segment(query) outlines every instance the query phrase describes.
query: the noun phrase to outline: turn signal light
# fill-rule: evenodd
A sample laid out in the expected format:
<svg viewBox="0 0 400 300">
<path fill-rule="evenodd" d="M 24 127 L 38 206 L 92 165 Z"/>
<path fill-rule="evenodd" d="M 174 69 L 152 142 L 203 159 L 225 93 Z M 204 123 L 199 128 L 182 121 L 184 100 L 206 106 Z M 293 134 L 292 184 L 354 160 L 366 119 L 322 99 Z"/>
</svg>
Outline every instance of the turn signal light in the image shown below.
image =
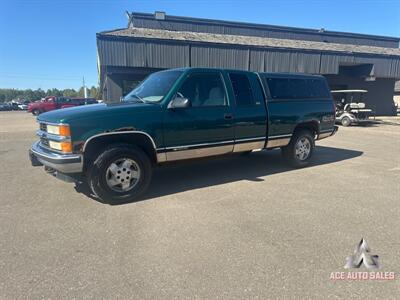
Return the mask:
<svg viewBox="0 0 400 300">
<path fill-rule="evenodd" d="M 71 134 L 70 127 L 67 125 L 60 125 L 59 128 L 59 135 L 64 136 L 71 136 Z"/>
<path fill-rule="evenodd" d="M 70 142 L 63 142 L 59 143 L 61 144 L 61 151 L 67 153 L 71 153 L 72 151 L 72 143 Z"/>
</svg>

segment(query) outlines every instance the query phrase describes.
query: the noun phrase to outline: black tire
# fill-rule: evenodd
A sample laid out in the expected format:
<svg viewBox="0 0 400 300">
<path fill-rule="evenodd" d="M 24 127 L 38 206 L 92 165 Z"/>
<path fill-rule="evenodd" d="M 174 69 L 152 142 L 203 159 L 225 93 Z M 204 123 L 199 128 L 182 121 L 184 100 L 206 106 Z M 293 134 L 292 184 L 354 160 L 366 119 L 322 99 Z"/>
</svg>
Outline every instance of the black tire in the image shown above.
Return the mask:
<svg viewBox="0 0 400 300">
<path fill-rule="evenodd" d="M 314 135 L 308 130 L 297 130 L 292 137 L 290 143 L 286 146 L 281 148 L 282 154 L 292 167 L 300 168 L 304 167 L 308 165 L 313 154 L 315 146 Z M 302 159 L 296 154 L 296 145 L 303 139 L 307 139 L 309 146 L 309 151 L 306 157 Z"/>
<path fill-rule="evenodd" d="M 88 184 L 93 193 L 105 203 L 116 204 L 126 203 L 135 200 L 143 194 L 147 189 L 151 181 L 152 171 L 152 165 L 148 156 L 138 147 L 126 144 L 114 144 L 104 149 L 89 167 L 87 174 Z M 135 162 L 140 174 L 134 186 L 129 191 L 117 191 L 111 188 L 107 182 L 108 170 L 111 164 L 123 159 L 127 159 Z"/>
<path fill-rule="evenodd" d="M 40 115 L 40 113 L 41 113 L 39 109 L 36 109 L 32 111 L 32 114 L 36 116 Z"/>
<path fill-rule="evenodd" d="M 345 126 L 346 127 L 351 125 L 351 121 L 350 118 L 345 116 L 345 117 L 342 118 L 341 121 L 342 126 Z"/>
</svg>

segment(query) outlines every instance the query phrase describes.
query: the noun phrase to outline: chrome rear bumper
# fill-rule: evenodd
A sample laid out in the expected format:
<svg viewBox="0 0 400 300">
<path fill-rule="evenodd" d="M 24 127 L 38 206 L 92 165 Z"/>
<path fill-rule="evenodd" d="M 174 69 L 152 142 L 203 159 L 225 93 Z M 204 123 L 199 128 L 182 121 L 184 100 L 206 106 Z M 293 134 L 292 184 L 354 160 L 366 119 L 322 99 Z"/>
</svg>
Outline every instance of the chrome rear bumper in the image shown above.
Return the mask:
<svg viewBox="0 0 400 300">
<path fill-rule="evenodd" d="M 63 173 L 81 173 L 83 169 L 83 160 L 82 155 L 76 154 L 61 154 L 50 151 L 40 146 L 40 142 L 38 141 L 34 143 L 29 151 L 29 155 L 31 162 L 32 166 L 38 166 L 42 165 Z"/>
</svg>

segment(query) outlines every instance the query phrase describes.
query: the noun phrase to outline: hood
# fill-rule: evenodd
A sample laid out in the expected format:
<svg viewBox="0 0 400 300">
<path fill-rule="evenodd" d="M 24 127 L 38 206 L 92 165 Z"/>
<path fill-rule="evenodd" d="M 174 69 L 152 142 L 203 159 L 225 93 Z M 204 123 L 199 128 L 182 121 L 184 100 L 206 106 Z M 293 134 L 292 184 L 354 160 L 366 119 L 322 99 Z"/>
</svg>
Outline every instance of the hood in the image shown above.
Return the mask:
<svg viewBox="0 0 400 300">
<path fill-rule="evenodd" d="M 159 104 L 152 104 L 132 102 L 117 102 L 119 103 L 108 104 L 102 103 L 98 104 L 94 104 L 65 108 L 44 113 L 40 115 L 37 119 L 41 121 L 53 123 L 69 123 L 76 120 L 83 119 L 98 118 L 107 117 L 120 114 L 131 113 L 138 113 L 145 112 L 151 110 L 159 110 Z"/>
<path fill-rule="evenodd" d="M 143 131 L 157 137 L 157 130 L 161 128 L 160 123 L 162 119 L 163 113 L 161 105 L 132 102 L 123 102 L 112 104 L 94 104 L 56 110 L 42 114 L 38 117 L 38 121 L 54 123 L 62 123 L 69 124 L 71 129 L 72 139 L 78 146 L 90 137 L 100 133 L 115 131 L 133 131 L 131 130 Z"/>
</svg>

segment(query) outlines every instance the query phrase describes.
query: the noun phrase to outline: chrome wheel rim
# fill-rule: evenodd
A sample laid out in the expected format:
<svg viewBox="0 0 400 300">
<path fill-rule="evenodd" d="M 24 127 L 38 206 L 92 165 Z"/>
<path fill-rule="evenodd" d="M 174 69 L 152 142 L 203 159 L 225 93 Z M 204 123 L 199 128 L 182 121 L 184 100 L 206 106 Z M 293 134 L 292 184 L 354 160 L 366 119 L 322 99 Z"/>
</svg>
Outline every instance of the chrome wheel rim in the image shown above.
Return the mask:
<svg viewBox="0 0 400 300">
<path fill-rule="evenodd" d="M 111 163 L 106 172 L 106 182 L 109 188 L 115 191 L 120 192 L 126 192 L 134 188 L 138 183 L 141 175 L 141 171 L 138 164 L 133 160 L 129 158 L 121 158 Z"/>
<path fill-rule="evenodd" d="M 295 154 L 298 159 L 302 161 L 306 160 L 309 156 L 311 151 L 311 145 L 310 140 L 305 137 L 301 137 L 296 144 L 295 149 Z"/>
</svg>

